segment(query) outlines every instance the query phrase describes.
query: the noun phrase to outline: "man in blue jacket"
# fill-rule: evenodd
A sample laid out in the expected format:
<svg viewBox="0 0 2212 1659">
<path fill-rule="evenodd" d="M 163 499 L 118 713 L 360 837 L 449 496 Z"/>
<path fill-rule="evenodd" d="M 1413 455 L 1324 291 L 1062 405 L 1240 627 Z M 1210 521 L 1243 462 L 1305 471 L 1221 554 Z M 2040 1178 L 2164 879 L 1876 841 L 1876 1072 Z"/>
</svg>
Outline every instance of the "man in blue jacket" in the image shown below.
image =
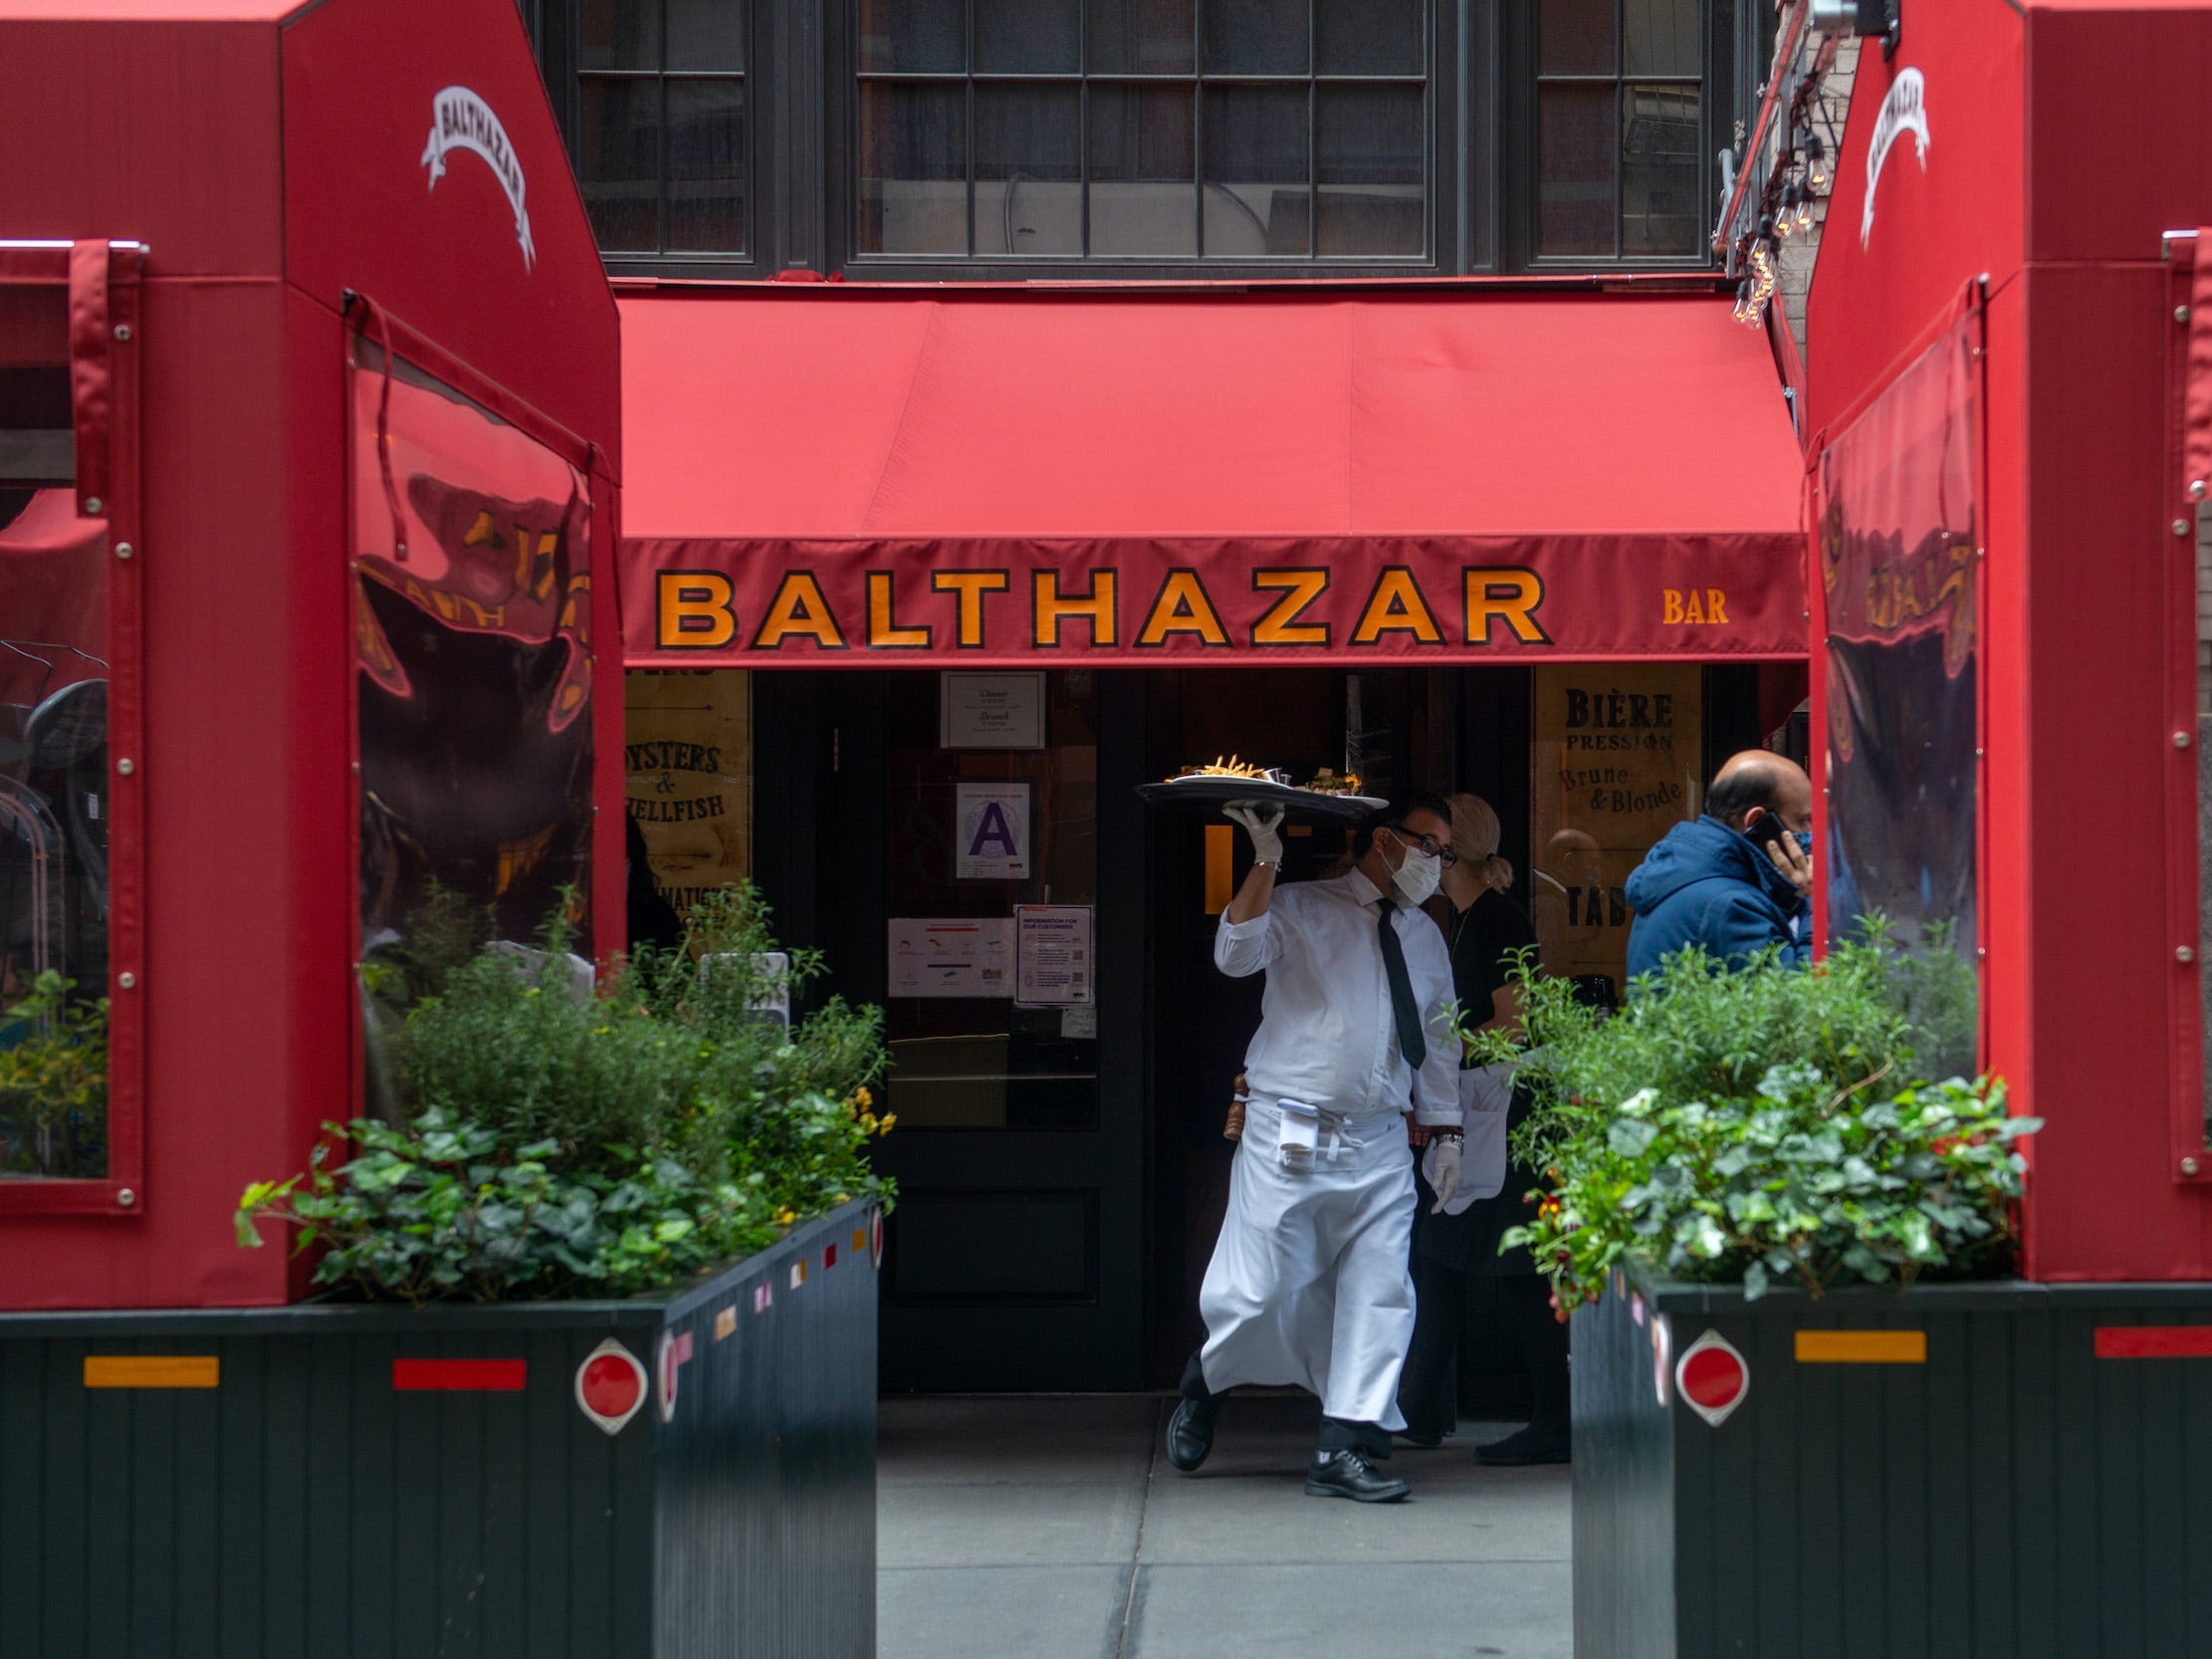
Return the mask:
<svg viewBox="0 0 2212 1659">
<path fill-rule="evenodd" d="M 1703 817 L 1673 827 L 1628 879 L 1625 896 L 1635 913 L 1628 946 L 1626 970 L 1631 981 L 1659 968 L 1663 958 L 1695 945 L 1729 969 L 1738 969 L 1770 946 L 1778 946 L 1781 964 L 1800 967 L 1810 960 L 1810 926 L 1812 791 L 1807 773 L 1787 758 L 1763 749 L 1739 753 L 1725 764 L 1708 789 Z"/>
</svg>

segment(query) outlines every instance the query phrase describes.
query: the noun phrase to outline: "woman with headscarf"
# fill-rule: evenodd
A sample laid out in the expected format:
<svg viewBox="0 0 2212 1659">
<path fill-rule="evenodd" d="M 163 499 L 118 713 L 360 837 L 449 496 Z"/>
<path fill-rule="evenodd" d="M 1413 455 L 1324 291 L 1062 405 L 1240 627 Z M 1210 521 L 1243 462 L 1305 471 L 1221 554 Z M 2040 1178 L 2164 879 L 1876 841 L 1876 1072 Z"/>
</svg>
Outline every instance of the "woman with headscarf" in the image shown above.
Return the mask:
<svg viewBox="0 0 2212 1659">
<path fill-rule="evenodd" d="M 1526 1360 L 1535 1404 L 1528 1428 L 1475 1450 L 1479 1462 L 1501 1465 L 1565 1462 L 1569 1457 L 1567 1333 L 1552 1311 L 1547 1287 L 1524 1248 L 1501 1258 L 1498 1245 L 1505 1231 L 1524 1220 L 1534 1172 L 1511 1163 L 1499 1194 L 1439 1215 L 1425 1200 L 1416 1219 L 1413 1268 L 1417 1299 L 1417 1324 L 1401 1381 L 1400 1404 L 1409 1425 L 1402 1438 L 1417 1446 L 1437 1447 L 1457 1421 L 1453 1375 L 1471 1278 L 1493 1279 Z M 1445 936 L 1457 1000 L 1472 1029 L 1520 1035 L 1521 1000 L 1513 979 L 1519 954 L 1537 943 L 1529 919 L 1509 894 L 1514 875 L 1511 864 L 1497 854 L 1501 829 L 1495 812 L 1479 797 L 1463 794 L 1451 798 L 1452 843 L 1457 856 L 1430 909 Z M 1531 1107 L 1523 1091 L 1514 1090 L 1508 1128 L 1517 1128 Z"/>
</svg>

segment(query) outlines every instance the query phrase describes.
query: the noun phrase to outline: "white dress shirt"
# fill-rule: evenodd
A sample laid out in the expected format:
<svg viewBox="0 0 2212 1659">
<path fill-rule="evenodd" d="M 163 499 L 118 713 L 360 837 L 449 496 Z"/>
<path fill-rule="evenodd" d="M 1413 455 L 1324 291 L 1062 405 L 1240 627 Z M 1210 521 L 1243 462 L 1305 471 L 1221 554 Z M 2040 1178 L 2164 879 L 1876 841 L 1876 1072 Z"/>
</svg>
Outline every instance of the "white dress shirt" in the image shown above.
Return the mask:
<svg viewBox="0 0 2212 1659">
<path fill-rule="evenodd" d="M 1340 877 L 1277 887 L 1266 912 L 1243 923 L 1221 917 L 1215 945 L 1216 964 L 1225 975 L 1242 978 L 1266 970 L 1262 1022 L 1247 1051 L 1244 1071 L 1252 1098 L 1272 1102 L 1288 1098 L 1342 1116 L 1413 1109 L 1422 1124 L 1459 1124 L 1462 1112 L 1457 1080 L 1461 1048 L 1444 1023 L 1455 994 L 1441 930 L 1421 910 L 1400 902 L 1391 920 L 1401 941 L 1428 1049 L 1417 1074 L 1401 1052 L 1379 936 L 1380 890 L 1356 868 Z"/>
</svg>

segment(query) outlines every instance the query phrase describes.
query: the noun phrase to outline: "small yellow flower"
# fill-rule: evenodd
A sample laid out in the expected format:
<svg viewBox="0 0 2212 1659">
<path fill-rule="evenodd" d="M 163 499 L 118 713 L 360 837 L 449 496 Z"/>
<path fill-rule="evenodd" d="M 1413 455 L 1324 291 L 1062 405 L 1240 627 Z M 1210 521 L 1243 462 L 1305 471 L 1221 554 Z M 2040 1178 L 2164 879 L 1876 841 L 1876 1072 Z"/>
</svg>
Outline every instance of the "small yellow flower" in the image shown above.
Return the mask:
<svg viewBox="0 0 2212 1659">
<path fill-rule="evenodd" d="M 896 1112 L 883 1115 L 879 1122 L 878 1133 L 885 1135 L 889 1134 L 895 1125 L 897 1118 Z"/>
<path fill-rule="evenodd" d="M 856 1089 L 852 1098 L 855 1104 L 862 1109 L 866 1109 L 872 1106 L 873 1097 L 871 1091 L 864 1085 Z"/>
<path fill-rule="evenodd" d="M 778 1209 L 774 1216 L 774 1223 L 779 1226 L 788 1226 L 795 1222 L 796 1214 L 794 1210 L 786 1206 Z"/>
</svg>

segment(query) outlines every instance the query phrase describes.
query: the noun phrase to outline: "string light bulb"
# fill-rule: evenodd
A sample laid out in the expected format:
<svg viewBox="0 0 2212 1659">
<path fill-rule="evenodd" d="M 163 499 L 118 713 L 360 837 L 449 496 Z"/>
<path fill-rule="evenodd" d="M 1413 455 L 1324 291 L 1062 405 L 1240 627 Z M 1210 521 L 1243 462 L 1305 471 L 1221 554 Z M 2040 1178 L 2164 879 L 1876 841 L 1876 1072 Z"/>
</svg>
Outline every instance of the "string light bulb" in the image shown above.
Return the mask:
<svg viewBox="0 0 2212 1659">
<path fill-rule="evenodd" d="M 1808 159 L 1807 172 L 1808 181 L 1813 190 L 1818 191 L 1825 189 L 1829 181 L 1823 140 L 1818 133 L 1809 135 L 1807 150 Z"/>
<path fill-rule="evenodd" d="M 1795 215 L 1795 222 L 1797 230 L 1802 233 L 1810 232 L 1814 224 L 1814 216 L 1812 208 L 1812 196 L 1810 192 L 1801 192 Z"/>
</svg>

